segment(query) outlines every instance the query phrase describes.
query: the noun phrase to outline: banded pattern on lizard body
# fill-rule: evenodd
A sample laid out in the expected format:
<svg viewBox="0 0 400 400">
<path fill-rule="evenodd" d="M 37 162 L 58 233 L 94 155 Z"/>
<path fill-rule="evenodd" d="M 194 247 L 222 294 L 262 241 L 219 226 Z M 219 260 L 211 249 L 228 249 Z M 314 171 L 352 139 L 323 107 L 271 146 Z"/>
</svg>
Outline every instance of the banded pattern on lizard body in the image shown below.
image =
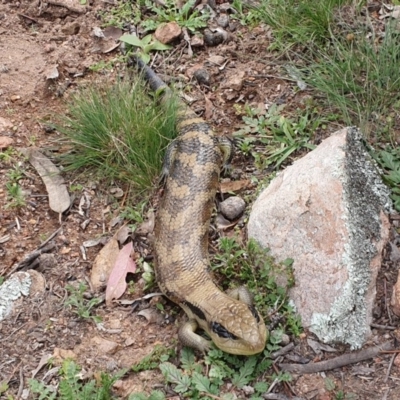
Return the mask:
<svg viewBox="0 0 400 400">
<path fill-rule="evenodd" d="M 251 297 L 244 288 L 231 291 L 229 295 L 221 291 L 213 281 L 209 273 L 208 234 L 215 195 L 217 191 L 220 171 L 227 156 L 226 146 L 222 145 L 209 125 L 184 104 L 178 110 L 177 122 L 178 136 L 169 147 L 164 165 L 165 189 L 156 218 L 155 229 L 155 269 L 157 281 L 164 294 L 182 307 L 190 320 L 180 328 L 178 336 L 184 344 L 202 351 L 209 349 L 210 342 L 194 332 L 199 328 L 204 329 L 218 348 L 228 353 L 246 355 L 256 354 L 264 349 L 267 336 L 267 331 L 263 320 L 253 305 Z M 133 62 L 137 65 L 153 91 L 164 90 L 163 101 L 168 101 L 170 91 L 164 82 L 146 65 L 139 59 L 134 58 Z"/>
</svg>

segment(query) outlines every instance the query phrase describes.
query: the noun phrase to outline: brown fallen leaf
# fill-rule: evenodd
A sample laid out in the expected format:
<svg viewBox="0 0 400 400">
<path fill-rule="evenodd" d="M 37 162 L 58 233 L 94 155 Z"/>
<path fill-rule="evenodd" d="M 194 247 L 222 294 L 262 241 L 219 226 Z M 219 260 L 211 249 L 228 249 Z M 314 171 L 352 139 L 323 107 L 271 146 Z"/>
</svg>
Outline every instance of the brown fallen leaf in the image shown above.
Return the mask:
<svg viewBox="0 0 400 400">
<path fill-rule="evenodd" d="M 250 188 L 252 184 L 250 180 L 245 179 L 243 180 L 234 181 L 222 182 L 220 184 L 220 192 L 223 193 L 235 192 Z"/>
<path fill-rule="evenodd" d="M 213 104 L 211 100 L 210 100 L 208 96 L 204 95 L 205 103 L 205 109 L 204 116 L 206 120 L 210 120 L 212 118 L 214 105 Z"/>
<path fill-rule="evenodd" d="M 107 284 L 105 300 L 107 305 L 110 305 L 113 299 L 117 299 L 121 297 L 125 291 L 127 286 L 126 280 L 126 276 L 128 272 L 134 273 L 136 270 L 136 265 L 130 256 L 131 252 L 133 248 L 133 244 L 134 243 L 130 242 L 121 249 L 119 253 L 116 261 L 109 277 Z"/>
<path fill-rule="evenodd" d="M 0 149 L 5 149 L 12 145 L 14 141 L 12 138 L 4 136 L 0 136 Z"/>
<path fill-rule="evenodd" d="M 36 170 L 45 184 L 49 199 L 49 205 L 52 210 L 57 213 L 62 213 L 70 207 L 71 201 L 67 188 L 62 177 L 61 177 L 59 169 L 45 156 L 36 148 L 20 148 L 20 152 L 25 155 Z"/>
<path fill-rule="evenodd" d="M 113 236 L 107 243 L 100 251 L 96 257 L 93 264 L 90 277 L 90 280 L 93 287 L 93 290 L 97 291 L 105 286 L 115 263 L 117 259 L 119 253 L 119 249 L 118 240 Z"/>
</svg>

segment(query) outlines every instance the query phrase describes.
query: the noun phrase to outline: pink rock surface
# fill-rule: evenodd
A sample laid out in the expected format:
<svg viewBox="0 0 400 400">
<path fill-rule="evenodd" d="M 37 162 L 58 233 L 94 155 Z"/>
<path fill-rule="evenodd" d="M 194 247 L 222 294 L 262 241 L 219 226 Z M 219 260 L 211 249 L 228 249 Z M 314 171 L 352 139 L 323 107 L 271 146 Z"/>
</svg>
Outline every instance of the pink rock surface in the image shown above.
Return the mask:
<svg viewBox="0 0 400 400">
<path fill-rule="evenodd" d="M 262 245 L 271 249 L 271 253 L 278 261 L 293 257 L 296 286 L 289 293 L 302 319 L 303 326 L 315 332 L 321 340 L 328 342 L 340 342 L 349 344 L 354 348 L 360 347 L 369 335 L 375 292 L 376 277 L 381 264 L 381 253 L 389 234 L 389 221 L 383 210 L 390 205 L 388 189 L 383 185 L 377 172 L 361 144 L 359 132 L 354 128 L 346 128 L 326 139 L 314 150 L 278 175 L 261 194 L 255 203 L 249 218 L 248 234 Z"/>
</svg>

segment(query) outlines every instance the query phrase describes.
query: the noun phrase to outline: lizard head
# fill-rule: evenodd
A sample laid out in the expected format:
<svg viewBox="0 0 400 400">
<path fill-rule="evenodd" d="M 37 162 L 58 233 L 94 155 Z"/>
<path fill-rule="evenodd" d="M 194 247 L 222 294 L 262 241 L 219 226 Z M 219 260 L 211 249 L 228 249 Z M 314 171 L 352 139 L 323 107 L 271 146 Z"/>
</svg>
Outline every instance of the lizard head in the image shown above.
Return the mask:
<svg viewBox="0 0 400 400">
<path fill-rule="evenodd" d="M 220 313 L 208 323 L 208 327 L 205 329 L 216 346 L 222 350 L 228 353 L 240 355 L 251 355 L 259 353 L 264 350 L 268 334 L 264 321 L 254 306 L 248 305 L 239 301 L 234 301 L 230 300 L 225 306 L 220 308 Z"/>
</svg>

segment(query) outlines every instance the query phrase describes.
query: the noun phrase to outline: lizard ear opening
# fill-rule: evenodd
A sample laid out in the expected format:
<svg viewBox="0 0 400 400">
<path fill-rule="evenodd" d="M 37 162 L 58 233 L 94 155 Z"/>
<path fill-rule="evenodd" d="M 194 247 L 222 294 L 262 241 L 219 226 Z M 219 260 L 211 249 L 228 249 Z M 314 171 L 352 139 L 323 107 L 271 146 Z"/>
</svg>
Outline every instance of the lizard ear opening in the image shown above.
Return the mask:
<svg viewBox="0 0 400 400">
<path fill-rule="evenodd" d="M 216 322 L 211 322 L 210 326 L 211 330 L 219 336 L 219 337 L 224 338 L 233 339 L 237 339 L 237 337 L 220 324 Z"/>
</svg>

